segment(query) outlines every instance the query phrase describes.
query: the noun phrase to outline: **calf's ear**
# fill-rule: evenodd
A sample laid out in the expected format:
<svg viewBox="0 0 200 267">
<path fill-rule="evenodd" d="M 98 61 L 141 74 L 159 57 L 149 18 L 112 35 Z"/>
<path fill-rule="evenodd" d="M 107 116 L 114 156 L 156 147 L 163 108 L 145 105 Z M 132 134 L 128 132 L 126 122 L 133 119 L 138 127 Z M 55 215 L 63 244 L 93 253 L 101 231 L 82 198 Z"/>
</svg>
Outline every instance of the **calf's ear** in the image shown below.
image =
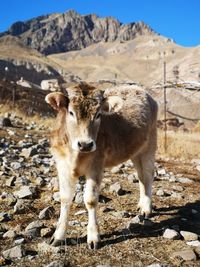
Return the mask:
<svg viewBox="0 0 200 267">
<path fill-rule="evenodd" d="M 62 108 L 65 107 L 67 108 L 69 102 L 68 97 L 67 98 L 64 94 L 57 92 L 56 92 L 48 94 L 45 98 L 45 101 L 54 109 L 58 111 Z"/>
<path fill-rule="evenodd" d="M 120 111 L 123 106 L 123 102 L 122 98 L 121 98 L 118 96 L 110 96 L 106 97 L 103 101 L 103 110 L 107 112 L 116 112 L 116 113 Z"/>
</svg>

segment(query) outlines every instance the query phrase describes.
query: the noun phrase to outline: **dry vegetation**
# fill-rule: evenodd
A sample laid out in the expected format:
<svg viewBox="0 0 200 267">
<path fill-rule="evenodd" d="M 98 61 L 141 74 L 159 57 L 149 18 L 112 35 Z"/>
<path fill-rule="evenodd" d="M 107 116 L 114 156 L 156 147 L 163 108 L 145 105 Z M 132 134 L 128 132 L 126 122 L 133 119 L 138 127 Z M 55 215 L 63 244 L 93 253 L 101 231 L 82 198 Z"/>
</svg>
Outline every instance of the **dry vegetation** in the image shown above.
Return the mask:
<svg viewBox="0 0 200 267">
<path fill-rule="evenodd" d="M 164 131 L 159 130 L 158 133 L 158 155 L 170 158 L 177 158 L 186 160 L 190 160 L 194 158 L 200 158 L 200 134 L 197 132 L 185 132 L 177 131 L 179 132 L 169 131 L 167 133 L 167 149 L 165 152 L 165 136 Z"/>
</svg>

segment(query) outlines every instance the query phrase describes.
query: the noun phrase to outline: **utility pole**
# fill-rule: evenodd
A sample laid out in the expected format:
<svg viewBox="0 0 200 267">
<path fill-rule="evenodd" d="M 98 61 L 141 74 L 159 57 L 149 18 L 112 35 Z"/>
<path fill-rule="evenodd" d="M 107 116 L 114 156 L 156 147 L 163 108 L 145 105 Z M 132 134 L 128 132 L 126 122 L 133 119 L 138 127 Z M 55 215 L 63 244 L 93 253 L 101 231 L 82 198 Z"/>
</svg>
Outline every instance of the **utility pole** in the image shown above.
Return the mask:
<svg viewBox="0 0 200 267">
<path fill-rule="evenodd" d="M 166 63 L 164 60 L 163 71 L 164 71 L 163 74 L 164 75 L 163 80 L 163 87 L 164 103 L 164 148 L 166 154 L 167 148 L 167 117 L 166 119 L 167 115 L 166 117 L 167 109 L 167 102 L 166 87 Z"/>
</svg>

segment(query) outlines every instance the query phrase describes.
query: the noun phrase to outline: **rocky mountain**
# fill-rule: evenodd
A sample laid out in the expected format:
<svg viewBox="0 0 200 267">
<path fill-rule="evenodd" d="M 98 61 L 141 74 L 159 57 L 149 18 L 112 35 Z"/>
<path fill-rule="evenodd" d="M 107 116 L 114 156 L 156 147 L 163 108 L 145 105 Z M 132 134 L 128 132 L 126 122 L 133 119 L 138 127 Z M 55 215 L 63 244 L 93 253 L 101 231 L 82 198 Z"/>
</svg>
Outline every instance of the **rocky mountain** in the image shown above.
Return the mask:
<svg viewBox="0 0 200 267">
<path fill-rule="evenodd" d="M 150 35 L 154 36 L 157 35 L 149 26 L 142 22 L 123 24 L 114 18 L 110 17 L 101 18 L 93 14 L 83 16 L 72 10 L 62 14 L 56 13 L 39 17 L 23 22 L 19 21 L 15 23 L 5 32 L 0 34 L 0 36 L 9 35 L 19 37 L 25 46 L 27 46 L 37 50 L 43 54 L 47 55 L 57 53 L 75 50 L 79 50 L 93 44 L 101 42 L 112 42 L 118 40 L 122 42 L 125 41 L 132 40 L 136 37 L 142 35 Z"/>
</svg>

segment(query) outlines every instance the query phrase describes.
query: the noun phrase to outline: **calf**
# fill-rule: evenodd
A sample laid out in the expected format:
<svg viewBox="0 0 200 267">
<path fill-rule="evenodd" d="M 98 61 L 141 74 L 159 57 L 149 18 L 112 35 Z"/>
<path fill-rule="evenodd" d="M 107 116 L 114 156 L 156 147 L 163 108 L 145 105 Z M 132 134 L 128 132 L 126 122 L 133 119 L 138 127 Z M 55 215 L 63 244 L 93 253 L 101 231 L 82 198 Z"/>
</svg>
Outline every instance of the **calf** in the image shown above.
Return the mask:
<svg viewBox="0 0 200 267">
<path fill-rule="evenodd" d="M 46 96 L 46 102 L 50 104 L 58 113 L 55 129 L 51 133 L 51 145 L 52 153 L 56 162 L 59 179 L 61 206 L 60 215 L 56 230 L 52 239 L 51 244 L 56 246 L 65 238 L 69 209 L 72 201 L 76 183 L 79 177 L 84 175 L 86 178 L 86 186 L 84 194 L 84 200 L 88 213 L 87 240 L 89 248 L 97 248 L 99 240 L 99 229 L 97 219 L 96 210 L 101 182 L 103 177 L 103 172 L 105 167 L 111 167 L 129 159 L 133 161 L 138 173 L 140 192 L 139 207 L 142 215 L 147 216 L 151 213 L 151 196 L 154 168 L 154 163 L 157 139 L 156 134 L 157 106 L 156 102 L 143 90 L 129 86 L 115 87 L 103 92 L 92 87 L 86 84 L 80 84 L 72 88 L 66 90 L 66 95 L 59 93 L 51 93 Z"/>
</svg>

